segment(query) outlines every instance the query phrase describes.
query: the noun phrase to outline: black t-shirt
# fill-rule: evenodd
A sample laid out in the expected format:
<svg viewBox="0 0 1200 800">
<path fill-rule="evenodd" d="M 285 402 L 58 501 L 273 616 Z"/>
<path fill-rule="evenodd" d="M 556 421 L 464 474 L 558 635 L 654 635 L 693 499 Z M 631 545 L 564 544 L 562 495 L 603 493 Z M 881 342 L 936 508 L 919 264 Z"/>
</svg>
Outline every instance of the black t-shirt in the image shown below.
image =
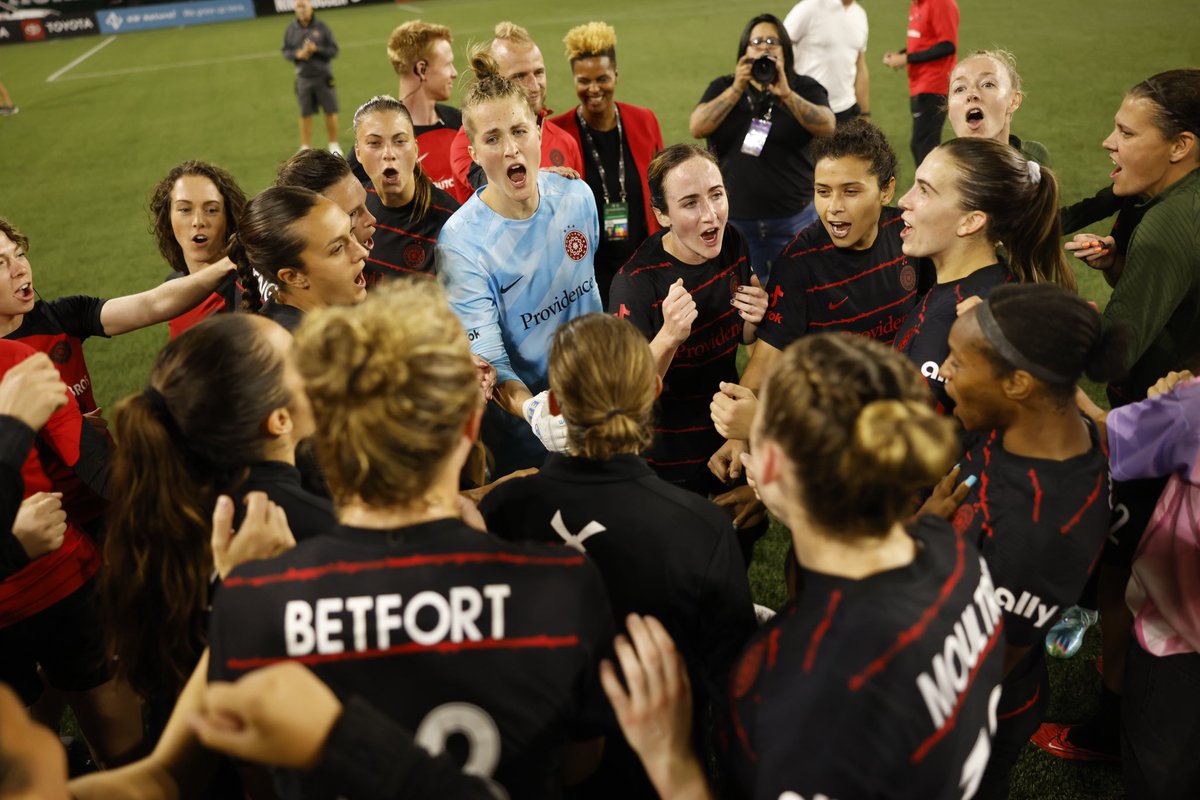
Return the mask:
<svg viewBox="0 0 1200 800">
<path fill-rule="evenodd" d="M 978 480 L 953 518 L 954 529 L 979 546 L 989 565 L 995 583 L 997 602 L 1004 611 L 1006 642 L 1016 646 L 1037 645 L 1065 609 L 1076 602 L 1096 562 L 1107 535 L 1112 516 L 1108 464 L 1095 430 L 1089 423 L 1092 445 L 1088 452 L 1062 462 L 1014 455 L 1004 450 L 1002 431 L 992 431 L 964 456 L 959 481 L 973 474 Z"/>
<path fill-rule="evenodd" d="M 597 657 L 612 641 L 613 625 L 599 572 L 581 553 L 544 545 L 510 543 L 467 527 L 459 520 L 441 520 L 393 530 L 334 529 L 334 535 L 311 538 L 277 558 L 243 564 L 228 577 L 215 599 L 210 630 L 210 680 L 230 680 L 260 666 L 291 658 L 310 667 L 342 700 L 357 693 L 405 728 L 430 752 L 440 752 L 449 740 L 452 753 L 459 733 L 466 730 L 471 763 L 504 786 L 512 797 L 558 797 L 560 748 L 567 740 L 592 738 L 603 730 L 609 707 L 598 684 Z M 295 772 L 278 775 L 284 798 L 304 796 L 304 775 Z"/>
<path fill-rule="evenodd" d="M 244 516 L 244 497 L 251 492 L 260 491 L 266 493 L 269 499 L 285 511 L 290 529 L 297 542 L 330 532 L 337 524 L 332 502 L 327 498 L 313 494 L 303 488 L 300 471 L 294 466 L 282 461 L 257 462 L 249 466 L 246 476 L 226 490 L 234 502 L 235 512 L 234 530 L 239 527 Z"/>
<path fill-rule="evenodd" d="M 16 329 L 5 335 L 5 339 L 20 341 L 36 350 L 47 354 L 79 404 L 81 412 L 86 414 L 96 409 L 91 378 L 84 357 L 82 341 L 93 336 L 107 337 L 101 322 L 101 311 L 106 299 L 76 295 L 48 301 L 38 300 Z"/>
<path fill-rule="evenodd" d="M 742 655 L 731 680 L 731 716 L 725 737 L 740 796 L 751 798 L 813 797 L 957 800 L 981 778 L 990 753 L 989 702 L 998 695 L 1002 669 L 1001 612 L 995 601 L 987 568 L 977 550 L 943 520 L 923 516 L 912 531 L 920 549 L 911 565 L 855 580 L 801 570 L 801 593 L 760 631 Z"/>
<path fill-rule="evenodd" d="M 768 219 L 792 216 L 807 207 L 813 200 L 813 164 L 808 145 L 813 137 L 773 94 L 755 89 L 751 84 L 725 119 L 707 139 L 708 146 L 717 154 L 729 196 L 730 217 L 736 219 Z M 791 90 L 815 105 L 828 107 L 828 95 L 824 87 L 811 77 L 793 74 L 788 77 Z M 764 119 L 769 109 L 771 127 L 762 151 L 757 157 L 742 153 L 741 148 L 754 118 Z M 733 75 L 726 75 L 713 80 L 700 99 L 701 104 L 712 100 L 733 84 Z"/>
<path fill-rule="evenodd" d="M 993 289 L 1011 280 L 1006 265 L 999 263 L 982 268 L 957 281 L 935 284 L 918 299 L 895 337 L 893 348 L 907 356 L 920 370 L 930 388 L 938 411 L 947 415 L 952 414 L 954 403 L 945 391 L 944 381 L 940 376 L 940 367 L 949 355 L 948 336 L 957 316 L 957 305 L 969 297 L 977 296 L 985 300 Z"/>
<path fill-rule="evenodd" d="M 373 246 L 367 260 L 365 271 L 369 285 L 373 286 L 382 280 L 405 274 L 432 274 L 434 269 L 434 250 L 437 239 L 444 224 L 459 207 L 459 203 L 443 190 L 433 187 L 430 205 L 425 214 L 417 220 L 409 219 L 414 207 L 412 203 L 399 208 L 385 207 L 375 190 L 368 186 L 367 208 L 377 220 Z"/>
<path fill-rule="evenodd" d="M 603 302 L 606 304 L 611 279 L 619 269 L 633 254 L 649 233 L 644 210 L 644 200 L 641 181 L 635 164 L 627 135 L 619 139 L 616 127 L 609 131 L 599 131 L 590 128 L 578 118 L 581 138 L 581 148 L 585 166 L 585 179 L 594 194 L 601 223 L 601 239 L 595 258 L 595 268 Z M 605 197 L 601 179 L 589 137 L 599 155 L 610 202 L 621 202 L 621 190 L 619 159 L 620 150 L 624 151 L 625 173 L 625 196 L 628 209 L 628 234 L 624 240 L 610 240 L 605 233 L 604 220 Z"/>
<path fill-rule="evenodd" d="M 916 300 L 917 278 L 916 266 L 902 253 L 899 232 L 903 227 L 900 209 L 886 207 L 881 215 L 878 234 L 872 247 L 865 250 L 851 250 L 835 246 L 823 224 L 811 225 L 798 234 L 775 261 L 767 288 L 770 306 L 759 331 L 759 338 L 781 351 L 805 333 L 848 332 L 891 344 Z"/>
<path fill-rule="evenodd" d="M 304 318 L 304 312 L 297 307 L 276 302 L 273 298 L 264 303 L 257 313 L 274 321 L 289 331 L 294 333 Z"/>
<path fill-rule="evenodd" d="M 681 278 L 697 304 L 698 314 L 688 338 L 676 351 L 664 379 L 664 385 L 656 418 L 654 439 L 646 458 L 661 478 L 694 491 L 706 491 L 712 482 L 706 461 L 724 444 L 711 420 L 709 406 L 722 381 L 737 382 L 736 355 L 743 331 L 743 319 L 731 302 L 733 287 L 750 283 L 751 273 L 744 240 L 733 226 L 725 226 L 721 254 L 702 265 L 688 265 L 672 257 L 663 247 L 664 230 L 650 236 L 616 275 L 611 286 L 608 312 L 631 322 L 651 341 L 663 326 L 661 305 L 673 283 Z"/>
</svg>

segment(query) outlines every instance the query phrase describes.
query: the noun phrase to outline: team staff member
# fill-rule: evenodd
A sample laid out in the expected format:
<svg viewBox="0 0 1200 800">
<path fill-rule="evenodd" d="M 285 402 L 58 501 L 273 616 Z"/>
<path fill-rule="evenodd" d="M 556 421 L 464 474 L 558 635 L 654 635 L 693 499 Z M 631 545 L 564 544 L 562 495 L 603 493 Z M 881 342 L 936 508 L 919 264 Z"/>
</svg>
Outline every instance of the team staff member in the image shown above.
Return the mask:
<svg viewBox="0 0 1200 800">
<path fill-rule="evenodd" d="M 702 744 L 709 703 L 721 701 L 731 663 L 756 626 L 746 571 L 729 518 L 711 503 L 658 479 L 639 453 L 653 441 L 653 409 L 660 383 L 652 356 L 644 337 L 631 325 L 606 315 L 594 314 L 575 319 L 558 329 L 549 360 L 550 394 L 566 421 L 570 454 L 550 454 L 538 475 L 508 481 L 494 489 L 479 506 L 490 531 L 508 540 L 530 540 L 564 544 L 586 553 L 602 574 L 615 618 L 622 619 L 629 613 L 651 614 L 663 622 L 683 653 L 695 690 L 693 740 Z M 598 796 L 655 796 L 636 758 L 620 742 L 608 741 L 603 765 L 590 785 Z"/>
<path fill-rule="evenodd" d="M 987 566 L 976 548 L 942 519 L 925 515 L 906 531 L 913 493 L 939 479 L 953 462 L 958 448 L 952 424 L 931 412 L 920 379 L 903 359 L 864 337 L 816 334 L 791 345 L 768 380 L 753 429 L 748 469 L 763 500 L 790 530 L 801 572 L 799 594 L 757 633 L 736 664 L 730 684 L 732 711 L 724 732 L 736 795 L 755 798 L 876 797 L 948 800 L 972 797 L 986 766 L 1002 667 L 1000 614 Z M 611 664 L 602 665 L 602 680 L 627 737 L 642 757 L 662 797 L 707 797 L 703 769 L 680 732 L 683 676 L 665 630 L 631 616 L 629 625 L 636 652 L 626 639 L 616 646 L 628 689 L 622 687 Z"/>
<path fill-rule="evenodd" d="M 230 257 L 237 265 L 244 291 L 241 310 L 260 313 L 291 331 L 297 327 L 305 312 L 330 305 L 352 305 L 362 302 L 366 294 L 365 258 L 368 251 L 355 237 L 350 217 L 332 201 L 307 189 L 290 186 L 275 186 L 262 191 L 248 203 L 239 224 L 239 233 L 231 247 Z"/>
<path fill-rule="evenodd" d="M 731 196 L 730 218 L 747 242 L 754 271 L 765 283 L 772 263 L 786 244 L 817 217 L 812 205 L 813 165 L 807 149 L 812 138 L 833 135 L 836 122 L 825 89 L 811 77 L 796 75 L 790 41 L 782 22 L 772 14 L 762 14 L 749 21 L 739 43 L 735 74 L 719 77 L 710 84 L 690 118 L 689 129 L 694 138 L 704 137 L 717 156 Z M 754 76 L 754 61 L 765 56 L 774 61 L 774 73 L 770 83 Z"/>
<path fill-rule="evenodd" d="M 766 289 L 770 307 L 759 329 L 759 340 L 738 384 L 725 384 L 714 397 L 710 412 L 720 434 L 731 441 L 713 456 L 709 466 L 723 479 L 741 475 L 740 454 L 754 414 L 754 395 L 780 353 L 795 339 L 813 332 L 845 332 L 866 336 L 890 345 L 916 299 L 917 276 L 915 265 L 902 253 L 900 210 L 889 206 L 895 191 L 896 157 L 883 132 L 865 120 L 855 119 L 841 125 L 831 138 L 815 140 L 811 151 L 815 164 L 815 205 L 821 225 L 813 225 L 801 232 L 782 252 Z"/>
<path fill-rule="evenodd" d="M 402 274 L 432 274 L 434 266 L 435 245 L 442 228 L 460 204 L 446 192 L 436 187 L 426 173 L 419 155 L 419 143 L 410 114 L 404 105 L 393 97 L 381 95 L 368 100 L 354 114 L 355 153 L 371 181 L 366 204 L 377 221 L 375 241 L 367 258 L 369 285 Z"/>
<path fill-rule="evenodd" d="M 650 109 L 614 102 L 618 79 L 615 30 L 608 23 L 592 22 L 571 29 L 564 39 L 580 106 L 550 120 L 576 139 L 584 156 L 583 178 L 592 190 L 602 222 L 601 239 L 595 262 L 602 302 L 606 305 L 612 278 L 647 236 L 656 232 L 660 227 L 652 211 L 646 176 L 649 162 L 664 146 L 658 121 Z"/>
<path fill-rule="evenodd" d="M 167 281 L 192 274 L 223 259 L 229 236 L 236 232 L 236 223 L 246 203 L 246 196 L 230 173 L 216 165 L 192 160 L 177 165 L 155 186 L 149 204 L 151 225 L 160 253 L 173 271 Z M 214 314 L 234 311 L 241 299 L 236 274 L 230 273 L 207 299 L 168 322 L 169 338 L 174 338 L 203 319 Z"/>
<path fill-rule="evenodd" d="M 592 264 L 599 238 L 599 221 L 593 198 L 585 183 L 537 170 L 540 134 L 524 88 L 503 76 L 485 49 L 472 53 L 471 66 L 477 78 L 464 101 L 464 127 L 470 136 L 472 156 L 486 172 L 487 182 L 446 222 L 437 246 L 437 273 L 446 286 L 449 303 L 467 329 L 473 352 L 496 367 L 496 389 L 485 419 L 483 439 L 496 458 L 496 476 L 542 464 L 547 449 L 561 449 L 565 444 L 561 419 L 551 419 L 545 400 L 548 355 L 554 332 L 561 325 L 577 316 L 602 310 Z"/>
<path fill-rule="evenodd" d="M 721 382 L 737 382 L 736 360 L 738 345 L 752 343 L 766 311 L 767 295 L 753 283 L 745 243 L 738 231 L 726 224 L 729 212 L 726 189 L 714 155 L 700 146 L 682 144 L 670 146 L 653 160 L 647 172 L 652 205 L 663 230 L 647 239 L 612 282 L 608 312 L 633 323 L 647 338 L 664 385 L 652 443 L 646 458 L 662 479 L 700 493 L 721 491 L 704 465 L 722 442 L 709 417 L 708 402 Z"/>
<path fill-rule="evenodd" d="M 1084 375 L 1101 382 L 1123 372 L 1128 329 L 1102 326 L 1101 315 L 1082 298 L 1050 283 L 1001 286 L 955 322 L 949 337 L 950 354 L 942 368 L 946 391 L 956 403 L 954 412 L 966 429 L 980 434 L 979 442 L 962 457 L 959 479 L 977 478 L 953 520 L 957 532 L 979 547 L 991 570 L 998 604 L 1004 609 L 1005 675 L 997 716 L 999 723 L 980 798 L 1008 797 L 1008 772 L 1043 717 L 1050 691 L 1043 640 L 1061 612 L 1077 600 L 1096 562 L 1109 530 L 1112 515 L 1107 458 L 1096 427 L 1081 416 L 1074 402 L 1077 381 Z"/>
<path fill-rule="evenodd" d="M 596 680 L 596 657 L 613 632 L 600 575 L 582 554 L 562 547 L 510 543 L 467 527 L 458 517 L 458 474 L 479 430 L 482 413 L 478 384 L 465 333 L 434 282 L 408 280 L 380 290 L 357 309 L 325 309 L 298 329 L 296 349 L 317 424 L 318 450 L 337 503 L 341 526 L 274 559 L 241 565 L 225 580 L 215 602 L 211 623 L 209 680 L 228 680 L 275 661 L 292 659 L 306 664 L 342 698 L 357 693 L 417 735 L 430 752 L 441 752 L 451 734 L 466 729 L 470 746 L 466 770 L 498 782 L 513 797 L 556 797 L 571 776 L 561 772 L 565 746 L 574 739 L 577 751 L 595 754 L 604 704 Z M 282 782 L 283 797 L 298 797 L 306 777 L 295 772 Z"/>
<path fill-rule="evenodd" d="M 792 42 L 796 74 L 811 76 L 829 92 L 830 105 L 839 125 L 858 116 L 870 117 L 870 97 L 869 70 L 865 59 L 869 30 L 867 12 L 854 0 L 802 0 L 793 7 L 784 20 L 784 26 Z"/>
<path fill-rule="evenodd" d="M 283 57 L 295 64 L 295 90 L 300 109 L 299 124 L 300 148 L 311 147 L 313 117 L 319 105 L 323 111 L 330 151 L 338 155 L 342 154 L 338 139 L 337 113 L 338 103 L 330 61 L 338 55 L 339 49 L 332 31 L 324 22 L 315 18 L 311 0 L 295 0 L 295 18 L 285 31 L 282 50 Z"/>
<path fill-rule="evenodd" d="M 523 87 L 541 135 L 541 151 L 540 166 L 560 170 L 565 174 L 582 174 L 584 169 L 582 157 L 577 141 L 548 119 L 552 111 L 546 107 L 547 81 L 544 59 L 540 50 L 526 29 L 509 21 L 502 21 L 495 26 L 493 39 L 490 46 L 490 56 L 495 60 L 499 74 Z M 454 196 L 460 202 L 466 202 L 473 191 L 485 184 L 488 178 L 482 167 L 471 157 L 469 135 L 464 124 L 451 144 L 451 164 L 454 175 Z"/>
<path fill-rule="evenodd" d="M 901 233 L 904 255 L 932 262 L 934 283 L 923 292 L 895 338 L 894 348 L 914 361 L 929 384 L 938 408 L 949 415 L 954 401 L 946 394 L 939 370 L 948 355 L 947 338 L 957 316 L 957 304 L 970 297 L 984 298 L 993 288 L 1011 280 L 1030 283 L 1051 281 L 1074 291 L 1076 282 L 1059 245 L 1058 182 L 1053 172 L 1025 159 L 1014 147 L 988 139 L 956 138 L 936 148 L 917 168 L 914 185 L 899 201 L 905 228 Z M 1007 264 L 999 257 L 998 244 L 1007 250 Z"/>
<path fill-rule="evenodd" d="M 945 122 L 949 75 L 954 66 L 957 49 L 959 14 L 956 0 L 911 0 L 907 25 L 907 43 L 904 49 L 883 54 L 883 64 L 896 70 L 907 67 L 913 128 L 911 146 L 915 166 L 920 166 L 927 154 L 940 144 L 942 127 Z"/>
</svg>

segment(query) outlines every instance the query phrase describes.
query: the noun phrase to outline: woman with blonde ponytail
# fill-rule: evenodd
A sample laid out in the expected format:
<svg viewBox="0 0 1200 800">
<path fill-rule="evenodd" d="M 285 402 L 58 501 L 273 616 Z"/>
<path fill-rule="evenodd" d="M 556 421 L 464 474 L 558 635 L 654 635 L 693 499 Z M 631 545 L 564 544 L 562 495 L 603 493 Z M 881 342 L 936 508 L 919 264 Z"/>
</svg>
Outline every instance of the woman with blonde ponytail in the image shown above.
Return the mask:
<svg viewBox="0 0 1200 800">
<path fill-rule="evenodd" d="M 559 329 L 552 344 L 549 368 L 551 408 L 565 419 L 569 454 L 550 454 L 538 475 L 509 481 L 493 490 L 480 505 L 489 530 L 505 539 L 562 543 L 586 553 L 603 575 L 615 620 L 633 613 L 655 615 L 670 632 L 687 662 L 694 693 L 695 741 L 702 741 L 707 705 L 721 700 L 731 663 L 755 625 L 744 561 L 728 514 L 700 496 L 659 479 L 640 454 L 650 445 L 654 402 L 662 385 L 646 338 L 629 322 L 598 313 L 575 319 Z M 654 796 L 645 774 L 623 742 L 609 741 L 604 763 L 593 780 L 598 796 Z"/>
</svg>

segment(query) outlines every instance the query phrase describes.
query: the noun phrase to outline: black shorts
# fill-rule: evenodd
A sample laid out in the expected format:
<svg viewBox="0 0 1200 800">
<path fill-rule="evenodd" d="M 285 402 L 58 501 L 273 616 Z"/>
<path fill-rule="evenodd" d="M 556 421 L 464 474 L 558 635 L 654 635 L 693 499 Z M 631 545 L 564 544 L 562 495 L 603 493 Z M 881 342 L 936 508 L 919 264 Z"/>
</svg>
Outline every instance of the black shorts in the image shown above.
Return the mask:
<svg viewBox="0 0 1200 800">
<path fill-rule="evenodd" d="M 322 78 L 296 78 L 295 89 L 300 109 L 300 116 L 305 117 L 316 115 L 318 106 L 327 114 L 334 114 L 338 112 L 338 103 L 333 76 L 329 76 Z"/>
<path fill-rule="evenodd" d="M 98 606 L 99 601 L 94 580 L 89 580 L 82 587 L 50 607 L 13 625 L 0 629 L 0 681 L 9 684 L 20 696 L 26 706 L 32 705 L 42 694 L 42 684 L 37 673 L 38 665 L 42 668 L 50 685 L 61 691 L 70 692 L 88 691 L 108 682 L 112 677 Z"/>
<path fill-rule="evenodd" d="M 1126 570 L 1130 569 L 1134 554 L 1166 484 L 1166 477 L 1113 482 L 1113 514 L 1111 528 L 1101 556 L 1102 564 Z"/>
</svg>

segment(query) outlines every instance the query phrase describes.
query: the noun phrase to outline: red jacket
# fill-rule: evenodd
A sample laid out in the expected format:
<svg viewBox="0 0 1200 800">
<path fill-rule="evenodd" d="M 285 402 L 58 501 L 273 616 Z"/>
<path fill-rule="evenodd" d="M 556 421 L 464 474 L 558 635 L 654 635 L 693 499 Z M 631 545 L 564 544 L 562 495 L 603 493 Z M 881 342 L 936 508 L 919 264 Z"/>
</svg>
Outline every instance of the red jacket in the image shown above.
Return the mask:
<svg viewBox="0 0 1200 800">
<path fill-rule="evenodd" d="M 628 140 L 635 167 L 641 182 L 648 232 L 651 236 L 661 228 L 652 210 L 647 177 L 648 166 L 653 157 L 663 149 L 663 139 L 658 121 L 651 110 L 618 102 L 617 107 L 619 111 L 624 133 Z M 549 120 L 571 136 L 582 152 L 582 141 L 575 110 L 567 112 Z"/>
<path fill-rule="evenodd" d="M 566 166 L 583 174 L 583 162 L 577 136 L 573 138 L 544 117 L 541 124 L 541 167 Z M 450 153 L 450 161 L 454 178 L 454 185 L 450 193 L 461 203 L 465 203 L 475 191 L 468 177 L 473 161 L 468 150 L 468 141 L 464 127 L 460 129 L 451 144 Z"/>
</svg>

